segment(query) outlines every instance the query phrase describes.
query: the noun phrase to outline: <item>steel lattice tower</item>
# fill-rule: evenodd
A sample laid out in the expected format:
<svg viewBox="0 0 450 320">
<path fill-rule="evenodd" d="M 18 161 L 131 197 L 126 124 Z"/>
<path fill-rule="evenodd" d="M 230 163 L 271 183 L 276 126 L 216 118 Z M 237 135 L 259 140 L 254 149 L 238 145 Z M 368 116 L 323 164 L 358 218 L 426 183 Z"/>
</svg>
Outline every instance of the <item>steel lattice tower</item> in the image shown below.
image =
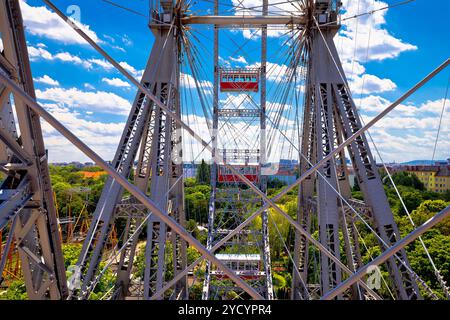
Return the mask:
<svg viewBox="0 0 450 320">
<path fill-rule="evenodd" d="M 376 164 L 373 158 L 366 138 L 363 133 L 347 149 L 358 182 L 362 190 L 365 202 L 361 203 L 351 198 L 348 170 L 344 151 L 340 152 L 319 169 L 316 177 L 310 176 L 300 185 L 298 197 L 299 210 L 298 221 L 306 230 L 311 231 L 311 219 L 313 215 L 317 217 L 320 242 L 324 245 L 338 258 L 345 254 L 350 270 L 354 271 L 362 265 L 358 236 L 355 227 L 356 220 L 351 208 L 355 207 L 370 223 L 384 242 L 379 243 L 383 247 L 390 246 L 398 240 L 400 235 L 382 185 Z M 307 44 L 309 58 L 307 63 L 308 71 L 306 82 L 303 128 L 300 162 L 300 173 L 306 172 L 314 163 L 321 160 L 339 145 L 362 127 L 333 39 L 339 28 L 338 20 L 339 6 L 337 1 L 317 1 L 311 4 L 309 21 L 314 22 Z M 395 284 L 397 295 L 400 299 L 420 299 L 420 293 L 411 273 L 407 271 L 408 262 L 404 249 L 399 254 L 400 259 L 391 258 L 388 263 L 388 268 Z M 293 272 L 293 298 L 304 298 L 305 283 L 308 287 L 308 267 L 309 261 L 307 240 L 296 232 L 295 254 L 299 273 Z M 321 293 L 325 294 L 342 281 L 342 272 L 338 265 L 322 253 L 320 258 L 321 286 Z M 339 234 L 341 229 L 344 242 L 345 252 L 340 253 Z M 356 286 L 352 290 L 353 298 L 363 298 Z"/>
<path fill-rule="evenodd" d="M 169 116 L 160 108 L 155 106 L 142 92 L 138 92 L 113 162 L 113 167 L 125 177 L 130 175 L 132 166 L 137 156 L 138 161 L 134 178 L 135 185 L 157 203 L 162 211 L 169 212 L 180 224 L 184 225 L 182 165 L 173 151 L 176 144 L 181 143 L 181 136 L 175 137 L 178 127 Z M 110 229 L 116 218 L 126 218 L 125 239 L 133 237 L 121 254 L 116 287 L 112 298 L 122 299 L 129 295 L 132 265 L 140 231 L 136 229 L 142 222 L 147 210 L 132 197 L 123 198 L 123 188 L 113 179 L 109 177 L 101 196 L 78 263 L 83 281 L 78 298 L 85 298 L 95 278 L 102 254 Z M 155 37 L 155 42 L 141 81 L 152 93 L 174 113 L 180 115 L 180 107 L 178 98 L 179 68 L 179 38 L 174 27 L 170 25 L 175 11 L 172 1 L 161 1 L 161 5 L 152 6 L 152 20 L 165 21 L 165 24 L 151 22 L 150 27 Z M 164 281 L 166 244 L 169 233 L 166 224 L 152 214 L 147 222 L 147 244 L 145 249 L 144 298 L 148 299 L 156 290 L 161 289 Z M 186 268 L 186 243 L 173 233 L 171 237 L 174 254 L 174 271 Z M 175 286 L 174 295 L 186 298 L 186 280 L 182 280 Z"/>
<path fill-rule="evenodd" d="M 257 71 L 260 84 L 260 105 L 255 107 L 251 105 L 244 108 L 232 107 L 220 107 L 219 98 L 219 78 L 226 77 L 226 71 L 219 68 L 219 30 L 217 24 L 214 29 L 214 63 L 213 134 L 212 138 L 213 142 L 211 180 L 211 195 L 209 205 L 207 248 L 211 249 L 219 240 L 236 228 L 255 207 L 246 208 L 249 203 L 254 205 L 262 203 L 262 199 L 256 195 L 252 190 L 243 188 L 245 184 L 239 177 L 229 173 L 223 164 L 228 163 L 239 170 L 245 167 L 256 170 L 257 180 L 253 182 L 265 193 L 267 185 L 266 177 L 261 174 L 261 170 L 266 163 L 266 73 L 267 39 L 267 26 L 262 25 L 261 46 L 261 65 Z M 273 292 L 270 257 L 270 251 L 268 227 L 268 214 L 266 210 L 261 214 L 262 224 L 259 230 L 242 229 L 222 247 L 228 252 L 233 252 L 237 250 L 242 253 L 239 258 L 252 257 L 260 263 L 262 272 L 255 270 L 240 270 L 242 274 L 254 272 L 258 273 L 249 282 L 254 287 L 267 299 L 273 299 Z M 220 130 L 220 124 L 235 119 L 252 122 L 255 118 L 259 118 L 259 149 L 230 149 Z M 222 273 L 213 270 L 211 263 L 207 263 L 202 298 L 209 299 L 216 294 L 223 295 L 220 290 L 226 292 L 237 287 L 233 286 L 216 285 L 212 288 L 214 280 L 218 281 L 223 280 Z M 240 263 L 243 267 L 245 262 L 231 260 L 239 257 L 234 254 L 225 254 L 231 265 L 236 264 L 232 269 L 237 271 Z M 265 16 L 268 11 L 268 1 L 264 0 L 262 11 Z M 218 15 L 219 4 L 216 0 L 214 14 Z M 219 177 L 231 177 L 231 181 L 220 181 Z M 255 247 L 259 248 L 256 256 L 248 255 L 254 252 Z M 222 150 L 218 148 L 218 144 L 222 142 L 224 146 Z M 245 90 L 240 90 L 236 93 L 246 94 Z M 248 165 L 253 162 L 253 166 Z"/>
<path fill-rule="evenodd" d="M 0 168 L 6 176 L 0 187 L 0 230 L 4 228 L 9 229 L 8 237 L 0 265 L 0 280 L 6 261 L 6 256 L 14 236 L 19 254 L 28 296 L 32 299 L 63 299 L 68 295 L 63 257 L 60 242 L 61 242 L 48 169 L 46 152 L 43 140 L 39 116 L 29 108 L 20 96 L 16 95 L 5 85 L 0 84 Z M 0 40 L 2 45 L 0 55 L 0 73 L 10 78 L 34 99 L 35 95 L 21 13 L 18 1 L 0 1 Z M 17 123 L 13 113 L 13 108 L 17 116 Z"/>
</svg>

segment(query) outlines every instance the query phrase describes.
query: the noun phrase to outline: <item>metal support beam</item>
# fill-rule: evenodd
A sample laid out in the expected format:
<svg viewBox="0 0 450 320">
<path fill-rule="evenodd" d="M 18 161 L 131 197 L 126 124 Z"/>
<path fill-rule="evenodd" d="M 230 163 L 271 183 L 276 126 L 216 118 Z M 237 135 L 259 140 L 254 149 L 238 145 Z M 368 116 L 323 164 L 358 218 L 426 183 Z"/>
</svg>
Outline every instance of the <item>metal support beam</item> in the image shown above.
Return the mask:
<svg viewBox="0 0 450 320">
<path fill-rule="evenodd" d="M 104 170 L 124 188 L 129 191 L 132 195 L 149 209 L 152 213 L 156 215 L 174 231 L 178 233 L 181 237 L 197 249 L 201 254 L 205 256 L 220 269 L 233 281 L 249 294 L 252 298 L 263 301 L 263 297 L 227 267 L 218 259 L 212 254 L 196 239 L 182 227 L 173 219 L 159 209 L 155 202 L 149 199 L 145 194 L 132 184 L 109 165 L 96 153 L 65 127 L 41 106 L 36 102 L 11 80 L 0 72 L 0 80 L 6 84 L 12 91 L 23 99 L 32 110 L 38 114 L 53 127 L 96 163 L 100 167 Z"/>
<path fill-rule="evenodd" d="M 238 16 L 240 15 L 230 16 L 226 16 L 210 15 L 208 16 L 186 16 L 181 19 L 182 24 L 213 24 L 219 26 L 251 26 L 274 25 L 303 25 L 307 22 L 304 16 L 287 16 L 265 15 L 258 16 L 246 15 Z"/>
<path fill-rule="evenodd" d="M 266 128 L 267 81 L 267 24 L 262 25 L 261 44 L 261 61 L 260 84 L 260 159 L 259 163 L 261 168 L 265 168 L 267 161 L 267 151 Z M 262 217 L 262 231 L 263 253 L 263 258 L 264 270 L 266 275 L 265 280 L 266 294 L 268 300 L 273 300 L 274 298 L 272 275 L 269 233 L 269 214 L 267 210 L 262 212 L 261 219 Z M 262 192 L 267 193 L 267 176 L 261 173 L 260 180 L 260 188 Z M 264 17 L 268 15 L 268 0 L 263 0 L 262 12 Z"/>
<path fill-rule="evenodd" d="M 218 166 L 217 155 L 220 151 L 217 149 L 218 141 L 218 132 L 219 110 L 219 72 L 218 68 L 219 58 L 219 32 L 218 25 L 214 25 L 214 46 L 213 51 L 214 56 L 213 60 L 214 66 L 213 95 L 213 127 L 211 139 L 212 144 L 212 148 L 211 152 L 212 156 L 212 163 L 210 180 L 211 190 L 208 209 L 208 224 L 207 247 L 210 251 L 213 245 L 214 237 L 213 233 L 215 214 L 217 190 L 217 180 Z M 211 275 L 212 269 L 211 263 L 207 260 L 202 292 L 202 299 L 205 300 L 209 299 Z M 219 4 L 218 0 L 214 0 L 214 14 L 218 14 L 219 10 Z M 159 297 L 155 293 L 154 297 Z"/>
<path fill-rule="evenodd" d="M 0 141 L 0 161 L 6 164 L 7 176 L 1 187 L 3 196 L 9 193 L 10 198 L 2 200 L 0 217 L 5 218 L 15 218 L 13 234 L 20 243 L 19 254 L 27 292 L 30 299 L 59 299 L 64 298 L 68 295 L 61 242 L 48 169 L 46 149 L 44 144 L 39 116 L 17 95 L 0 84 Z M 19 87 L 34 101 L 35 94 L 19 0 L 5 0 L 0 2 L 0 36 L 2 44 L 2 52 L 0 60 L 0 74 Z M 14 105 L 16 114 L 12 114 Z"/>
<path fill-rule="evenodd" d="M 409 244 L 415 240 L 424 233 L 446 219 L 450 216 L 450 206 L 447 207 L 420 226 L 403 238 L 397 242 L 372 261 L 359 269 L 351 276 L 321 298 L 321 300 L 330 300 L 342 293 L 349 287 L 366 275 L 373 266 L 377 266 L 385 262 L 392 257 L 398 252 L 403 249 Z"/>
</svg>

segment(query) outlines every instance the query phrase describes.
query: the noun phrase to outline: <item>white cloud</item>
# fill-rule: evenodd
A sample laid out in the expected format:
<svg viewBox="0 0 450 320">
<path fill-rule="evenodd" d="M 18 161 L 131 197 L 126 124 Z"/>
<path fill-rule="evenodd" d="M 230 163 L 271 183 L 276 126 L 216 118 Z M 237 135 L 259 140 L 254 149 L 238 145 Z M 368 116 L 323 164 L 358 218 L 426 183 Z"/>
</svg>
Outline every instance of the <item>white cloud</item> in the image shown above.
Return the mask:
<svg viewBox="0 0 450 320">
<path fill-rule="evenodd" d="M 235 15 L 243 16 L 248 15 L 262 15 L 262 0 L 232 0 L 232 4 L 237 7 L 234 11 Z M 275 15 L 299 15 L 300 13 L 298 5 L 291 3 L 294 1 L 290 1 L 268 0 L 268 13 Z M 278 37 L 285 34 L 286 30 L 285 26 L 279 25 L 274 25 L 269 27 L 268 28 L 267 33 L 268 37 Z M 246 29 L 242 31 L 243 36 L 248 39 L 258 39 L 261 35 L 261 31 L 254 29 Z"/>
<path fill-rule="evenodd" d="M 44 37 L 70 44 L 87 44 L 87 42 L 79 35 L 65 22 L 58 16 L 45 7 L 46 6 L 36 7 L 32 6 L 21 0 L 20 3 L 23 19 L 27 32 L 33 35 Z M 101 41 L 93 30 L 92 31 L 88 25 L 81 23 L 76 24 L 90 37 L 99 44 Z"/>
<path fill-rule="evenodd" d="M 104 78 L 103 77 L 102 82 L 104 82 L 111 86 L 118 87 L 123 87 L 128 88 L 132 86 L 129 83 L 118 78 L 114 78 L 110 79 L 108 78 Z"/>
<path fill-rule="evenodd" d="M 92 69 L 92 62 L 84 60 L 77 56 L 67 52 L 62 52 L 55 54 L 50 53 L 50 52 L 42 47 L 38 47 L 28 46 L 28 50 L 29 56 L 31 61 L 35 61 L 43 59 L 49 61 L 60 61 L 70 63 L 77 65 L 81 65 L 83 67 L 87 69 Z"/>
<path fill-rule="evenodd" d="M 213 85 L 214 84 L 210 81 L 206 80 L 199 80 L 196 82 L 194 77 L 192 75 L 184 73 L 181 73 L 180 78 L 180 85 L 182 88 L 191 89 L 196 89 L 197 87 L 197 82 L 198 82 L 204 94 L 212 95 Z"/>
<path fill-rule="evenodd" d="M 86 89 L 90 90 L 94 90 L 96 88 L 94 86 L 88 83 L 84 83 L 83 85 Z"/>
<path fill-rule="evenodd" d="M 379 93 L 383 92 L 392 91 L 397 88 L 396 84 L 391 80 L 386 78 L 382 79 L 374 75 L 368 74 L 363 75 L 354 77 L 354 79 L 349 81 L 349 84 L 352 92 L 356 94 L 363 93 L 361 94 Z"/>
<path fill-rule="evenodd" d="M 223 67 L 230 68 L 231 66 L 230 61 L 223 58 L 224 57 L 219 56 L 219 64 Z"/>
<path fill-rule="evenodd" d="M 37 60 L 41 58 L 47 60 L 53 60 L 54 58 L 52 54 L 43 47 L 38 47 L 38 48 L 30 46 L 28 46 L 28 51 L 31 62 Z"/>
<path fill-rule="evenodd" d="M 384 2 L 376 0 L 363 0 L 357 1 L 343 0 L 343 7 L 345 12 L 342 16 L 342 28 L 334 40 L 337 48 L 346 74 L 349 78 L 349 83 L 353 92 L 357 94 L 379 93 L 396 90 L 397 86 L 392 80 L 365 73 L 364 63 L 373 60 L 379 61 L 398 57 L 402 52 L 416 50 L 417 47 L 402 40 L 389 33 L 386 27 L 385 17 L 388 10 L 382 10 L 354 19 L 344 20 L 357 14 L 372 11 L 388 5 Z M 261 14 L 262 0 L 232 0 L 233 4 L 239 8 L 234 11 L 234 15 L 254 15 Z M 280 3 L 276 0 L 269 0 L 269 14 L 291 13 L 295 14 L 300 12 L 290 2 Z M 280 79 L 279 75 L 284 74 L 283 66 L 278 66 L 272 74 L 268 73 L 268 79 L 276 82 L 276 78 Z M 283 28 L 267 32 L 269 37 L 278 37 L 287 30 Z M 242 31 L 244 37 L 258 39 L 259 34 L 252 36 L 255 30 L 246 29 Z"/>
<path fill-rule="evenodd" d="M 119 62 L 120 67 L 121 66 L 128 72 L 137 79 L 140 80 L 142 77 L 144 70 L 138 70 L 126 62 Z"/>
<path fill-rule="evenodd" d="M 371 135 L 385 162 L 395 161 L 400 162 L 419 159 L 431 159 L 439 123 L 439 119 L 444 103 L 444 98 L 431 101 L 427 101 L 421 104 L 417 105 L 411 103 L 399 105 L 385 117 L 375 124 L 370 130 Z M 362 122 L 366 123 L 392 103 L 388 100 L 378 96 L 371 95 L 360 99 L 355 99 L 356 106 L 360 106 Z M 444 116 L 440 130 L 436 159 L 443 159 L 448 158 L 448 150 L 450 150 L 450 100 L 447 100 Z M 372 148 L 374 155 L 376 150 Z"/>
<path fill-rule="evenodd" d="M 444 99 L 439 99 L 435 100 L 429 100 L 421 104 L 417 105 L 411 103 L 407 104 L 401 104 L 395 107 L 395 109 L 389 113 L 388 117 L 396 116 L 396 117 L 408 119 L 409 117 L 418 119 L 419 120 L 424 117 L 435 117 L 441 114 L 444 103 Z M 374 95 L 370 95 L 361 99 L 357 98 L 354 99 L 356 106 L 360 108 L 363 113 L 370 114 L 378 113 L 390 105 L 392 102 L 382 97 Z M 446 108 L 444 114 L 450 114 L 450 99 L 447 99 L 445 104 Z"/>
<path fill-rule="evenodd" d="M 226 126 L 222 121 L 219 127 L 219 132 L 218 147 L 231 149 L 238 148 L 244 149 L 246 148 L 250 149 L 259 148 L 259 134 L 260 132 L 259 123 L 249 120 L 244 120 L 241 118 L 237 118 L 232 121 L 227 121 Z M 205 150 L 201 144 L 187 133 L 183 130 L 183 153 L 184 161 L 188 161 L 205 159 L 208 162 L 211 158 L 211 153 Z M 277 131 L 273 136 L 269 158 L 268 161 L 277 161 L 281 158 L 293 157 L 297 158 L 297 152 L 292 152 L 293 150 L 289 142 L 285 141 L 285 138 Z M 189 123 L 198 135 L 206 141 L 211 141 L 210 134 L 208 130 L 204 116 L 194 115 L 183 115 L 184 121 Z M 293 126 L 294 122 L 290 121 L 283 131 L 286 136 L 292 138 L 293 145 L 298 145 L 296 130 L 297 129 Z M 269 120 L 267 123 L 267 132 L 272 132 L 272 124 Z M 270 106 L 274 104 L 269 102 Z"/>
<path fill-rule="evenodd" d="M 372 94 L 391 91 L 395 90 L 397 86 L 392 80 L 385 78 L 381 78 L 375 75 L 365 73 L 366 69 L 360 62 L 355 59 L 353 60 L 345 60 L 342 62 L 342 66 L 349 83 L 350 88 L 353 94 Z"/>
<path fill-rule="evenodd" d="M 81 65 L 86 68 L 89 69 L 93 66 L 92 65 L 89 61 L 82 60 L 80 57 L 76 56 L 73 55 L 67 52 L 60 52 L 62 53 L 58 53 L 52 58 L 65 62 L 70 62 L 77 65 Z"/>
<path fill-rule="evenodd" d="M 113 45 L 112 48 L 118 50 L 122 52 L 126 52 L 127 51 L 123 48 L 119 46 Z"/>
<path fill-rule="evenodd" d="M 111 43 L 115 43 L 116 39 L 115 41 L 115 38 L 106 34 L 103 34 L 103 38 L 104 38 L 110 42 Z"/>
<path fill-rule="evenodd" d="M 44 75 L 44 76 L 36 78 L 34 78 L 34 80 L 35 82 L 44 84 L 52 86 L 59 86 L 59 82 L 58 81 L 53 79 L 47 75 Z"/>
<path fill-rule="evenodd" d="M 121 37 L 121 39 L 124 45 L 128 46 L 132 46 L 133 45 L 133 41 L 125 34 Z"/>
<path fill-rule="evenodd" d="M 76 88 L 65 89 L 63 88 L 50 88 L 43 91 L 39 90 L 36 90 L 37 98 L 41 100 L 50 101 L 64 104 L 65 106 L 77 109 L 83 109 L 100 113 L 107 113 L 124 115 L 128 114 L 131 107 L 130 103 L 123 98 L 111 92 L 100 91 L 90 92 L 82 91 Z"/>
<path fill-rule="evenodd" d="M 268 81 L 278 82 L 282 82 L 282 81 L 287 79 L 288 74 L 290 71 L 287 65 L 270 62 L 267 62 L 266 65 L 266 77 Z M 262 65 L 258 62 L 247 66 L 250 68 L 258 68 Z"/>
<path fill-rule="evenodd" d="M 88 59 L 88 62 L 94 65 L 96 65 L 106 70 L 107 71 L 109 71 L 113 69 L 113 66 L 107 61 L 103 59 L 91 58 L 92 59 Z"/>
<path fill-rule="evenodd" d="M 234 62 L 242 64 L 248 64 L 246 59 L 242 56 L 239 56 L 236 58 L 230 56 L 229 59 Z"/>
<path fill-rule="evenodd" d="M 387 3 L 381 1 L 367 0 L 353 1 L 343 0 L 343 7 L 346 11 L 342 16 L 343 21 L 342 23 L 343 27 L 335 39 L 336 45 L 343 60 L 355 58 L 357 61 L 364 62 L 372 60 L 381 60 L 398 57 L 400 53 L 417 49 L 417 47 L 393 36 L 389 32 L 385 27 L 386 23 L 385 16 L 389 10 L 382 10 L 354 19 L 345 20 L 345 18 L 385 7 Z"/>
<path fill-rule="evenodd" d="M 61 52 L 53 54 L 47 50 L 42 47 L 38 47 L 28 46 L 29 57 L 31 61 L 37 61 L 41 59 L 49 61 L 59 61 L 81 66 L 89 70 L 95 66 L 103 69 L 108 72 L 115 70 L 114 66 L 104 59 L 93 58 L 85 59 L 79 57 L 68 52 Z M 120 65 L 133 76 L 137 79 L 140 80 L 145 70 L 138 70 L 126 62 L 119 62 Z"/>
<path fill-rule="evenodd" d="M 66 127 L 102 157 L 107 160 L 112 160 L 122 133 L 125 123 L 106 123 L 95 121 L 90 121 L 82 118 L 78 112 L 74 112 L 60 105 L 54 104 L 44 104 L 43 106 L 57 119 L 63 123 Z M 42 120 L 42 129 L 46 146 L 49 151 L 49 162 L 90 161 L 87 157 L 62 136 L 51 126 Z M 86 112 L 88 115 L 93 113 Z"/>
</svg>

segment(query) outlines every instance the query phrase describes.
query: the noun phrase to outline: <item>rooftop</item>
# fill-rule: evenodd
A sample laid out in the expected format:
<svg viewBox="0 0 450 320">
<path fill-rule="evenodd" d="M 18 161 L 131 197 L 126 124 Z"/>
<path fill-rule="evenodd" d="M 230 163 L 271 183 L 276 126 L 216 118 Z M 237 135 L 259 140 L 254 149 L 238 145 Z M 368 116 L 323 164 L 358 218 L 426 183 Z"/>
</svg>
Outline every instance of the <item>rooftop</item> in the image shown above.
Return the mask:
<svg viewBox="0 0 450 320">
<path fill-rule="evenodd" d="M 440 165 L 442 166 L 436 165 L 418 165 L 414 166 L 405 166 L 405 170 L 408 171 L 412 171 L 431 172 L 435 172 L 437 177 L 438 176 L 450 176 L 450 165 Z"/>
</svg>

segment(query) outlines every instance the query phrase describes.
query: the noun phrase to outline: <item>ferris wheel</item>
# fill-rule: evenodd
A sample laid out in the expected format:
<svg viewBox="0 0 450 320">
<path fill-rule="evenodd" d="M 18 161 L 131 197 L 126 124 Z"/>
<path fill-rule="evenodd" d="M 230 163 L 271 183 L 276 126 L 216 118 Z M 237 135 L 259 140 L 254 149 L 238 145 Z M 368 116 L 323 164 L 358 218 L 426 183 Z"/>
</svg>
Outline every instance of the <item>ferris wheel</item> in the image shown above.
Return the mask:
<svg viewBox="0 0 450 320">
<path fill-rule="evenodd" d="M 439 266 L 434 261 L 420 235 L 449 217 L 449 206 L 418 227 L 414 222 L 386 166 L 387 178 L 394 187 L 412 226 L 412 231 L 402 237 L 385 192 L 375 157 L 382 158 L 368 130 L 450 64 L 449 58 L 403 95 L 366 123 L 361 118 L 334 40 L 343 20 L 374 14 L 374 10 L 351 17 L 341 18 L 345 8 L 337 0 L 259 1 L 256 6 L 238 0 L 220 1 L 149 0 L 149 24 L 154 40 L 142 78 L 138 80 L 77 25 L 49 0 L 42 1 L 138 89 L 112 162 L 108 163 L 36 102 L 19 2 L 15 0 L 3 0 L 0 9 L 2 44 L 0 83 L 1 104 L 0 153 L 2 170 L 7 176 L 1 185 L 0 230 L 6 232 L 0 267 L 3 274 L 11 244 L 17 248 L 29 297 L 33 299 L 88 299 L 107 272 L 114 279 L 101 299 L 296 299 L 345 299 L 366 300 L 387 298 L 405 300 L 450 298 L 449 291 Z M 67 280 L 51 186 L 40 118 L 46 121 L 109 174 L 87 231 L 78 260 Z M 211 162 L 207 218 L 195 231 L 186 229 L 188 212 L 185 203 L 184 162 L 195 163 L 204 158 Z M 412 269 L 405 246 L 416 240 L 425 252 L 439 287 L 440 296 Z M 274 194 L 268 187 L 269 177 L 284 170 L 271 164 L 285 158 L 298 165 L 298 176 Z M 111 252 L 104 250 L 117 224 L 123 227 L 117 249 Z M 366 280 L 374 270 L 381 283 L 383 295 Z M 284 291 L 276 283 L 279 271 L 290 275 Z M 360 189 L 361 197 L 357 199 L 353 196 L 350 170 Z M 378 256 L 372 252 L 365 241 L 368 234 L 380 252 Z M 133 14 L 140 14 L 113 1 L 102 1 Z M 135 265 L 139 254 L 143 260 L 142 271 Z M 204 240 L 194 235 L 202 228 L 205 232 Z M 295 200 L 296 206 L 287 208 L 287 198 Z"/>
</svg>

